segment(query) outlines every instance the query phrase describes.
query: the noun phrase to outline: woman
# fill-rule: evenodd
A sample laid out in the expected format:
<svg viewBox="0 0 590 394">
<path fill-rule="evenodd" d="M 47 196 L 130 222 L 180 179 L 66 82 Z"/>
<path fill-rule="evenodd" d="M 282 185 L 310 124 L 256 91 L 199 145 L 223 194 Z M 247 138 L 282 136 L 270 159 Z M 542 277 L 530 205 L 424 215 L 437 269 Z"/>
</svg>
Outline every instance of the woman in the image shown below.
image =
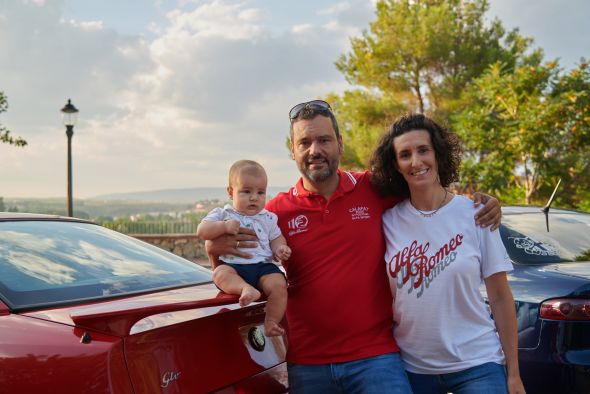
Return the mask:
<svg viewBox="0 0 590 394">
<path fill-rule="evenodd" d="M 425 116 L 413 114 L 399 118 L 382 139 L 373 156 L 374 183 L 384 195 L 400 195 L 407 198 L 386 212 L 382 218 L 387 244 L 386 256 L 387 272 L 394 297 L 394 334 L 401 351 L 414 393 L 524 393 L 518 366 L 516 320 L 513 298 L 505 275 L 512 267 L 498 232 L 478 227 L 473 220 L 474 208 L 471 200 L 452 193 L 446 189 L 457 177 L 461 154 L 459 138 Z M 493 321 L 479 291 L 483 280 L 493 315 Z"/>
</svg>

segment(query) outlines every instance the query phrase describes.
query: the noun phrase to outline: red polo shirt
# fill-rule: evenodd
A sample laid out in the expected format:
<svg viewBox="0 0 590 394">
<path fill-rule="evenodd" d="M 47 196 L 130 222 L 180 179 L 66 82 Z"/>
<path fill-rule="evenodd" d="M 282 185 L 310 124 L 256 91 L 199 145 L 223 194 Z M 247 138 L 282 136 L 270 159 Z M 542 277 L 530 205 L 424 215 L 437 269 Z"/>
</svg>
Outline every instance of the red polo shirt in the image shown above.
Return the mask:
<svg viewBox="0 0 590 394">
<path fill-rule="evenodd" d="M 383 268 L 385 247 L 381 223 L 382 212 L 396 203 L 398 199 L 382 198 L 371 185 L 369 172 L 357 173 L 338 171 L 340 179 L 339 186 L 329 200 L 318 194 L 312 193 L 304 189 L 302 179 L 286 193 L 281 193 L 267 203 L 266 208 L 278 215 L 278 223 L 292 251 L 291 259 L 284 263 L 289 283 L 289 295 L 287 313 L 289 344 L 287 358 L 289 362 L 304 364 L 319 364 L 350 361 L 382 354 L 399 351 L 392 334 L 392 300 L 388 280 Z"/>
</svg>

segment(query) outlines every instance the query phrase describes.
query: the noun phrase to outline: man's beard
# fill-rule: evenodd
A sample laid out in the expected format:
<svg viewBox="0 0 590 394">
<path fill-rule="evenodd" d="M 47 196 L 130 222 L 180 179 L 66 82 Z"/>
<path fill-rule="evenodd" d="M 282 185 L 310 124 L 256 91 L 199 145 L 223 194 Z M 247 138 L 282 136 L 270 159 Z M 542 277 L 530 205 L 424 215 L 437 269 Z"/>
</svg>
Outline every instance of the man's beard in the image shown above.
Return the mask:
<svg viewBox="0 0 590 394">
<path fill-rule="evenodd" d="M 313 170 L 308 167 L 309 163 L 307 162 L 302 165 L 301 171 L 306 178 L 313 182 L 317 183 L 321 183 L 325 181 L 334 175 L 337 169 L 339 164 L 337 160 L 332 161 L 325 157 L 320 155 L 310 158 L 309 161 L 320 159 L 323 159 L 327 165 L 326 167 L 320 170 Z"/>
</svg>

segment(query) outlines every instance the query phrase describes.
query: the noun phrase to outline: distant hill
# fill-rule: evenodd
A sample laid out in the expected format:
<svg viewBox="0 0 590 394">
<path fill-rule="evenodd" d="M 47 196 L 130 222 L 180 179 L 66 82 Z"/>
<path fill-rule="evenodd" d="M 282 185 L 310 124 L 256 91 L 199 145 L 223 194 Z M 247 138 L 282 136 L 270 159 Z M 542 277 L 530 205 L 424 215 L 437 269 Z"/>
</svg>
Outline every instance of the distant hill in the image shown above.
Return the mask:
<svg viewBox="0 0 590 394">
<path fill-rule="evenodd" d="M 89 218 L 94 220 L 101 217 L 127 217 L 131 215 L 144 214 L 156 215 L 160 213 L 168 214 L 178 212 L 184 212 L 195 208 L 195 203 L 208 201 L 219 200 L 213 204 L 221 207 L 228 199 L 226 189 L 222 187 L 214 187 L 204 188 L 172 189 L 138 192 L 108 194 L 85 199 L 74 198 L 74 216 L 81 218 Z M 15 209 L 20 212 L 66 215 L 66 203 L 65 198 L 15 198 L 5 197 L 3 201 L 7 211 Z M 268 198 L 274 197 L 278 192 L 288 190 L 288 187 L 271 187 L 268 191 Z"/>
<path fill-rule="evenodd" d="M 88 200 L 115 201 L 137 201 L 171 203 L 193 203 L 204 200 L 212 200 L 217 199 L 223 201 L 227 200 L 227 192 L 225 187 L 201 187 L 197 188 L 177 189 L 169 189 L 149 191 L 124 193 L 119 193 L 109 194 L 88 198 Z M 269 197 L 274 196 L 279 192 L 283 191 L 287 191 L 289 187 L 269 187 L 267 192 Z"/>
<path fill-rule="evenodd" d="M 183 212 L 194 208 L 194 202 L 188 203 L 177 203 L 146 201 L 106 200 L 74 199 L 73 203 L 74 213 L 74 217 L 95 219 L 99 217 L 127 217 L 131 215 L 144 214 L 152 214 L 176 212 Z M 66 202 L 65 198 L 8 198 L 3 200 L 7 209 L 15 209 L 19 212 L 39 213 L 61 215 L 66 215 Z"/>
</svg>

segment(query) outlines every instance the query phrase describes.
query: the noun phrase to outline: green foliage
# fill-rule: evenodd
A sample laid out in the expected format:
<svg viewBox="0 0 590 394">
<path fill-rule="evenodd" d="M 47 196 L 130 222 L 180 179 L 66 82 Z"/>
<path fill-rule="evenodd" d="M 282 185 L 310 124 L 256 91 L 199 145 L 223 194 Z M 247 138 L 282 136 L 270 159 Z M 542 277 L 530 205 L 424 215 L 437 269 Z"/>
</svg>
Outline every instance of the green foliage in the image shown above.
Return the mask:
<svg viewBox="0 0 590 394">
<path fill-rule="evenodd" d="M 22 147 L 27 145 L 27 142 L 23 139 L 19 137 L 13 137 L 8 129 L 7 129 L 0 124 L 0 143 L 6 143 L 17 146 Z M 7 99 L 3 92 L 0 91 L 0 113 L 5 112 L 8 107 Z"/>
<path fill-rule="evenodd" d="M 97 219 L 96 222 L 108 228 L 127 234 L 196 234 L 197 227 L 201 220 L 206 214 L 205 212 L 192 212 L 183 214 L 178 217 L 174 217 L 168 214 L 160 214 L 150 215 L 152 214 L 137 215 L 130 218 L 120 218 L 113 220 L 105 220 L 101 221 Z"/>
<path fill-rule="evenodd" d="M 461 92 L 473 78 L 479 76 L 488 65 L 498 61 L 514 66 L 520 61 L 530 62 L 541 56 L 540 50 L 527 57 L 523 55 L 533 40 L 519 36 L 517 29 L 507 34 L 498 19 L 487 25 L 483 16 L 489 7 L 487 0 L 431 0 L 425 1 L 403 0 L 382 0 L 377 3 L 377 19 L 369 25 L 371 31 L 351 40 L 352 51 L 348 54 L 341 56 L 336 65 L 352 85 L 360 85 L 386 95 L 394 95 L 404 106 L 406 110 L 423 113 L 427 110 L 431 112 L 442 111 L 449 113 L 456 109 Z"/>
<path fill-rule="evenodd" d="M 122 200 L 117 201 L 82 200 L 76 199 L 74 203 L 74 216 L 79 218 L 88 219 L 117 231 L 130 234 L 162 234 L 169 233 L 192 234 L 196 233 L 196 228 L 202 219 L 210 209 L 224 205 L 222 201 L 216 199 L 199 201 L 202 210 L 194 211 L 194 204 L 155 202 L 127 201 Z M 30 199 L 10 199 L 5 202 L 0 196 L 0 203 L 4 203 L 8 207 L 7 212 L 26 212 L 66 216 L 66 201 L 62 198 Z"/>
<path fill-rule="evenodd" d="M 425 1 L 403 0 L 382 0 L 377 3 L 376 18 L 362 36 L 351 39 L 351 52 L 340 57 L 336 64 L 349 83 L 359 87 L 340 96 L 332 94 L 328 99 L 334 106 L 341 125 L 346 149 L 341 165 L 346 168 L 367 168 L 371 153 L 380 137 L 392 120 L 404 112 L 426 112 L 444 123 L 449 124 L 449 115 L 463 108 L 466 104 L 461 93 L 466 89 L 474 78 L 482 74 L 491 63 L 500 62 L 511 69 L 520 64 L 537 64 L 543 53 L 539 50 L 525 55 L 533 40 L 520 36 L 517 29 L 507 33 L 498 20 L 487 23 L 483 17 L 489 6 L 487 0 L 431 0 Z"/>
<path fill-rule="evenodd" d="M 563 179 L 556 201 L 556 205 L 590 209 L 590 96 L 590 64 L 583 59 L 578 67 L 565 74 L 555 62 L 544 62 L 542 49 L 531 50 L 533 40 L 520 35 L 518 29 L 507 32 L 498 19 L 488 22 L 483 18 L 489 7 L 488 0 L 382 0 L 377 3 L 376 18 L 362 35 L 351 39 L 351 51 L 341 56 L 335 65 L 355 88 L 340 95 L 328 95 L 339 120 L 346 149 L 341 163 L 344 168 L 368 168 L 371 154 L 380 137 L 392 120 L 404 112 L 425 112 L 462 135 L 466 150 L 459 188 L 461 192 L 486 191 L 500 197 L 504 203 L 545 203 L 559 179 Z"/>
<path fill-rule="evenodd" d="M 104 222 L 100 224 L 107 228 L 123 233 L 128 234 L 196 234 L 198 222 L 172 220 L 166 221 L 132 221 L 124 219 L 120 219 L 113 222 Z"/>
<path fill-rule="evenodd" d="M 580 255 L 575 257 L 575 261 L 590 261 L 590 249 L 583 251 Z"/>
<path fill-rule="evenodd" d="M 19 212 L 18 207 L 16 206 L 7 206 L 4 201 L 4 197 L 0 197 L 0 212 Z"/>
<path fill-rule="evenodd" d="M 533 203 L 544 204 L 551 194 L 556 183 L 561 178 L 562 182 L 556 201 L 560 206 L 579 207 L 587 200 L 590 187 L 590 75 L 588 62 L 583 60 L 578 67 L 565 74 L 559 68 L 556 62 L 550 62 L 540 65 L 521 65 L 512 70 L 499 63 L 494 64 L 465 91 L 464 99 L 472 104 L 453 117 L 455 129 L 464 141 L 467 153 L 462 174 L 462 183 L 467 187 L 510 197 L 506 202 Z"/>
<path fill-rule="evenodd" d="M 346 168 L 362 169 L 368 167 L 370 156 L 384 130 L 393 119 L 392 115 L 403 111 L 404 106 L 392 95 L 375 94 L 365 90 L 346 91 L 342 97 L 335 95 L 329 95 L 327 99 L 331 104 L 338 119 L 345 146 L 344 153 L 340 164 Z"/>
<path fill-rule="evenodd" d="M 92 220 L 97 220 L 101 217 L 108 218 L 127 217 L 133 215 L 137 215 L 146 214 L 152 212 L 182 212 L 193 208 L 194 204 L 178 203 L 155 202 L 133 201 L 121 200 L 117 201 L 109 200 L 104 201 L 98 200 L 92 200 L 74 199 L 74 216 L 81 218 L 89 218 Z M 21 212 L 48 214 L 66 215 L 66 202 L 65 198 L 21 198 L 5 200 L 5 205 L 9 207 L 13 206 Z M 215 206 L 223 205 L 220 201 Z M 210 204 L 206 200 L 205 204 Z"/>
</svg>

